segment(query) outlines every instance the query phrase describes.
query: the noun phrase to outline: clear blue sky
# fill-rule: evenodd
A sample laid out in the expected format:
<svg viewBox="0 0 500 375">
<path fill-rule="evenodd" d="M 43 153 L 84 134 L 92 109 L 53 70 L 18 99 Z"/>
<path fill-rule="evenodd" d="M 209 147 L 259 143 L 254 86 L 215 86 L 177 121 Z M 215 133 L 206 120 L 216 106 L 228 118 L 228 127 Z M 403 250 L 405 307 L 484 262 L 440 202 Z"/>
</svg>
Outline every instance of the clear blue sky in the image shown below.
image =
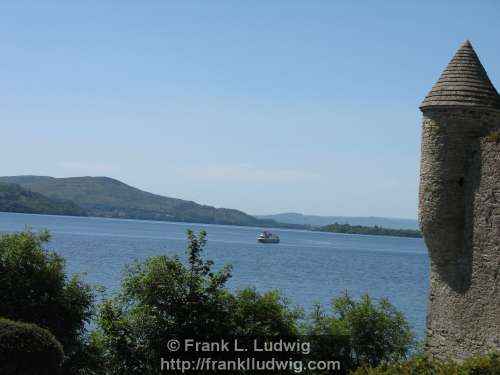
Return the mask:
<svg viewBox="0 0 500 375">
<path fill-rule="evenodd" d="M 99 1 L 4 1 L 0 6 L 0 118 L 1 124 L 0 175 L 38 174 L 56 176 L 107 175 L 152 192 L 217 206 L 236 208 L 255 214 L 297 211 L 312 214 L 416 217 L 420 144 L 420 115 L 418 105 L 460 45 L 469 37 L 495 85 L 500 87 L 500 1 L 493 1 L 250 1 Z"/>
</svg>

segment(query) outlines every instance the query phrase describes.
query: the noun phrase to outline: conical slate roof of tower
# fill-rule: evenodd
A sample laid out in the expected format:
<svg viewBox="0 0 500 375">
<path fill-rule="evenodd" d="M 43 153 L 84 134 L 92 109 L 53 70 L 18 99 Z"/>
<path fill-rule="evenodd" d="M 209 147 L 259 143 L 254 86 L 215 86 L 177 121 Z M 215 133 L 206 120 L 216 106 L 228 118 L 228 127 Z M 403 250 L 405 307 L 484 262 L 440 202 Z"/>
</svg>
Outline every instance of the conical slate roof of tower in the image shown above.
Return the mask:
<svg viewBox="0 0 500 375">
<path fill-rule="evenodd" d="M 422 109 L 430 107 L 475 107 L 495 109 L 500 110 L 500 97 L 497 91 L 489 79 L 486 72 L 472 46 L 468 39 L 457 52 L 448 65 L 437 82 L 425 98 L 420 107 Z"/>
</svg>

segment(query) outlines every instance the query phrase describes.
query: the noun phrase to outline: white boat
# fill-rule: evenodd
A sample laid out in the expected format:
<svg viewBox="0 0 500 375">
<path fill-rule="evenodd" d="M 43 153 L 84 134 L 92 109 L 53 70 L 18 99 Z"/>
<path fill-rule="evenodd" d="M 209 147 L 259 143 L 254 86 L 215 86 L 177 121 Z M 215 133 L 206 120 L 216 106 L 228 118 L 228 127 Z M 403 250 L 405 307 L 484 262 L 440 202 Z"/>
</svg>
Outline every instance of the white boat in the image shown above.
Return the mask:
<svg viewBox="0 0 500 375">
<path fill-rule="evenodd" d="M 263 243 L 279 243 L 280 241 L 279 236 L 267 231 L 263 231 L 259 236 L 257 239 L 258 242 Z"/>
</svg>

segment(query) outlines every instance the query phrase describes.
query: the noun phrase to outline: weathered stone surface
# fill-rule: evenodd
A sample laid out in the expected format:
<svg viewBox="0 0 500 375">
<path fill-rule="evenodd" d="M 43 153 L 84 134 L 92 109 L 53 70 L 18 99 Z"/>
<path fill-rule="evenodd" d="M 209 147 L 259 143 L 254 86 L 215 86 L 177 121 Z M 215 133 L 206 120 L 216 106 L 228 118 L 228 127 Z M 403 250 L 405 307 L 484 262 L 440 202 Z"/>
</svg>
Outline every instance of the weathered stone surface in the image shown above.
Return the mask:
<svg viewBox="0 0 500 375">
<path fill-rule="evenodd" d="M 475 106 L 461 104 L 443 106 L 428 104 L 422 107 L 423 115 L 421 172 L 419 216 L 422 230 L 431 260 L 430 287 L 428 306 L 426 347 L 429 352 L 438 357 L 463 358 L 474 353 L 483 353 L 493 349 L 500 350 L 500 143 L 491 134 L 500 130 L 500 111 L 493 107 L 489 109 L 483 104 Z"/>
</svg>

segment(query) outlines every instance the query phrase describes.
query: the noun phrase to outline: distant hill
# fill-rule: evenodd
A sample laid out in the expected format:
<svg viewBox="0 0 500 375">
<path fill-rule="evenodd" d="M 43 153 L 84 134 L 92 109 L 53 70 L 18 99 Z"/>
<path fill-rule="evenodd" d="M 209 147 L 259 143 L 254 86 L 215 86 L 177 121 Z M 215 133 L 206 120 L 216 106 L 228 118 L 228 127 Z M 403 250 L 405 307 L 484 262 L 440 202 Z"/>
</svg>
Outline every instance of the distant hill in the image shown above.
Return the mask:
<svg viewBox="0 0 500 375">
<path fill-rule="evenodd" d="M 65 202 L 47 198 L 41 194 L 27 190 L 16 184 L 12 184 L 0 183 L 0 211 L 9 212 L 31 213 L 40 214 L 68 215 L 77 216 L 86 216 L 86 212 L 72 202 Z"/>
<path fill-rule="evenodd" d="M 157 195 L 143 191 L 111 178 L 105 177 L 88 177 L 56 178 L 44 176 L 15 176 L 11 177 L 0 177 L 0 183 L 18 184 L 24 189 L 41 194 L 50 200 L 72 202 L 90 216 L 135 219 L 190 222 L 250 226 L 280 226 L 275 221 L 267 219 L 259 219 L 237 210 L 202 205 L 189 201 Z"/>
<path fill-rule="evenodd" d="M 376 226 L 387 228 L 400 229 L 409 229 L 418 230 L 419 228 L 417 220 L 396 218 L 374 217 L 358 217 L 336 216 L 328 216 L 306 215 L 299 213 L 279 213 L 281 214 L 267 215 L 256 215 L 257 218 L 275 220 L 282 223 L 316 226 L 324 226 L 336 223 L 371 227 Z"/>
</svg>

